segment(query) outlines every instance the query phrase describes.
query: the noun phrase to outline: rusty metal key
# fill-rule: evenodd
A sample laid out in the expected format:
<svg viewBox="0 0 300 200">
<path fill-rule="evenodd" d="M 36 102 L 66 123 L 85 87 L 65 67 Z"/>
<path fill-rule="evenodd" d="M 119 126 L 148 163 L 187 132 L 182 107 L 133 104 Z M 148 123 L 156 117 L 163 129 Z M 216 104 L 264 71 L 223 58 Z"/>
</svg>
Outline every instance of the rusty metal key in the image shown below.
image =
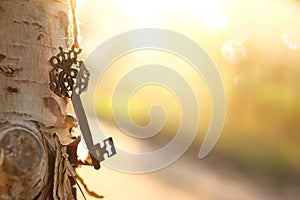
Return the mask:
<svg viewBox="0 0 300 200">
<path fill-rule="evenodd" d="M 88 70 L 82 61 L 77 61 L 77 56 L 81 53 L 81 49 L 78 49 L 73 45 L 70 51 L 64 52 L 62 47 L 59 47 L 60 53 L 50 58 L 50 63 L 54 68 L 49 72 L 50 82 L 50 89 L 56 94 L 61 97 L 66 98 L 71 98 L 74 110 L 78 119 L 81 132 L 84 140 L 90 153 L 92 160 L 93 165 L 95 169 L 99 169 L 101 161 L 105 160 L 104 156 L 105 154 L 110 157 L 116 154 L 115 146 L 111 137 L 104 140 L 103 143 L 103 148 L 99 143 L 94 145 L 91 132 L 89 126 L 85 111 L 81 100 L 80 95 L 83 91 L 87 89 L 90 74 Z"/>
</svg>

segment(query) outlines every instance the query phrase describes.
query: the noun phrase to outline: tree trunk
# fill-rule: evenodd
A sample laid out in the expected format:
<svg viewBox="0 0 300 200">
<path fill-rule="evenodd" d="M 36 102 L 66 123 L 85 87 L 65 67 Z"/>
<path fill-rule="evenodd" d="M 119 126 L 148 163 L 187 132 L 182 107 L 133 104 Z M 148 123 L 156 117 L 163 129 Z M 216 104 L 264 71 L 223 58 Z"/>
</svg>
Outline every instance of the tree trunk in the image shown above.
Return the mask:
<svg viewBox="0 0 300 200">
<path fill-rule="evenodd" d="M 23 199 L 73 199 L 72 188 L 69 178 L 73 174 L 73 169 L 70 165 L 66 151 L 66 146 L 76 140 L 72 135 L 73 129 L 76 125 L 72 116 L 67 114 L 68 101 L 55 95 L 49 88 L 49 71 L 53 68 L 49 63 L 50 57 L 58 54 L 58 46 L 69 47 L 70 39 L 70 6 L 69 0 L 0 0 L 0 128 L 0 200 Z"/>
</svg>

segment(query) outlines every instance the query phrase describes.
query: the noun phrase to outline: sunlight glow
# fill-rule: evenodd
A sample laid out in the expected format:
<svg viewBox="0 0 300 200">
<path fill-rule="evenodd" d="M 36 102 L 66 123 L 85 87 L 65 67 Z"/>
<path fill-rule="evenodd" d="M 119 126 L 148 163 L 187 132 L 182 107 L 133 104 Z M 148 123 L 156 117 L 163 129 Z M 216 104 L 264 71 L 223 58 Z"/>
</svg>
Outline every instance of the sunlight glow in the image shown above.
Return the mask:
<svg viewBox="0 0 300 200">
<path fill-rule="evenodd" d="M 247 54 L 247 52 L 243 45 L 243 43 L 237 40 L 231 40 L 224 43 L 221 50 L 222 55 L 226 62 L 227 62 L 234 65 L 239 63 L 246 58 Z"/>
<path fill-rule="evenodd" d="M 84 3 L 85 0 L 76 0 L 76 4 L 77 8 L 81 7 Z"/>
<path fill-rule="evenodd" d="M 294 25 L 289 25 L 285 27 L 282 32 L 281 38 L 285 45 L 292 50 L 297 50 L 300 46 L 300 26 Z"/>
<path fill-rule="evenodd" d="M 220 32 L 228 28 L 228 18 L 224 15 L 217 13 L 216 14 L 212 13 L 214 14 L 209 14 L 205 16 L 204 15 L 203 24 L 204 28 L 208 30 L 212 35 L 215 35 Z"/>
<path fill-rule="evenodd" d="M 182 19 L 190 21 L 190 22 L 201 21 L 204 26 L 208 29 L 211 34 L 215 34 L 219 31 L 225 30 L 228 26 L 228 20 L 226 16 L 222 13 L 222 9 L 224 9 L 224 5 L 221 0 L 215 0 L 210 2 L 201 0 L 187 0 L 183 2 L 178 0 L 172 1 L 168 0 L 162 1 L 156 0 L 150 1 L 130 0 L 126 1 L 120 0 L 115 0 L 114 3 L 135 25 L 142 26 L 156 25 L 163 22 L 173 21 L 173 23 L 177 23 L 181 26 L 185 25 L 180 23 Z M 178 19 L 175 22 L 174 19 Z"/>
</svg>

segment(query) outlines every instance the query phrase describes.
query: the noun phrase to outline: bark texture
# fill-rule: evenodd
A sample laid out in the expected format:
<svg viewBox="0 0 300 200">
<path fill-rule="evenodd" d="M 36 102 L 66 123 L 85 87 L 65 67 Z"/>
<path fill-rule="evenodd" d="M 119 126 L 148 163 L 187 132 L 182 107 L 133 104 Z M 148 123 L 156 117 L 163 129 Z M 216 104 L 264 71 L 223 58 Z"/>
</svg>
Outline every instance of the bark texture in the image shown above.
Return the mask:
<svg viewBox="0 0 300 200">
<path fill-rule="evenodd" d="M 65 146 L 77 140 L 73 136 L 73 129 L 76 125 L 74 118 L 68 114 L 67 109 L 69 102 L 65 99 L 57 97 L 49 88 L 49 78 L 48 72 L 53 68 L 49 63 L 50 56 L 58 54 L 58 46 L 69 47 L 70 37 L 70 0 L 0 0 L 0 199 L 4 200 L 17 199 L 73 199 L 71 192 L 72 188 L 68 176 L 75 174 L 68 160 Z"/>
</svg>

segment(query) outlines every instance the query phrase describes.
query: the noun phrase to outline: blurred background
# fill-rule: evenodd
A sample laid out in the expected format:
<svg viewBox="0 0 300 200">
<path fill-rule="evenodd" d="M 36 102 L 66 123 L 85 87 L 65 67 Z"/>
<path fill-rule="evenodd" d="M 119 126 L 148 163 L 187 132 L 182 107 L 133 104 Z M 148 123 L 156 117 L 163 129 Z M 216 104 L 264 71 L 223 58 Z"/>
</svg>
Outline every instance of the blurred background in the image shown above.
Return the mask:
<svg viewBox="0 0 300 200">
<path fill-rule="evenodd" d="M 104 74 L 95 91 L 95 105 L 84 105 L 94 106 L 101 125 L 114 137 L 115 143 L 125 149 L 130 149 L 137 144 L 139 152 L 146 152 L 163 146 L 174 137 L 180 122 L 180 105 L 171 92 L 157 85 L 144 86 L 134 93 L 130 100 L 129 109 L 132 119 L 141 126 L 146 125 L 150 122 L 148 111 L 152 104 L 159 104 L 163 106 L 167 114 L 166 124 L 155 137 L 144 140 L 124 138 L 124 134 L 115 124 L 111 105 L 113 88 L 121 77 L 133 67 L 145 64 L 154 63 L 169 66 L 178 72 L 190 83 L 198 100 L 201 118 L 197 136 L 192 145 L 178 161 L 166 168 L 151 173 L 141 174 L 131 174 L 117 171 L 104 166 L 98 172 L 89 167 L 84 167 L 77 170 L 89 188 L 102 195 L 108 200 L 165 199 L 209 200 L 238 199 L 288 199 L 295 200 L 300 199 L 300 77 L 300 0 L 253 0 L 249 1 L 227 0 L 187 0 L 183 1 L 171 0 L 158 1 L 128 0 L 77 0 L 77 10 L 81 39 L 81 45 L 84 50 L 83 58 L 87 57 L 95 48 L 108 39 L 120 33 L 140 28 L 160 28 L 172 30 L 187 36 L 203 47 L 216 65 L 223 80 L 226 94 L 226 118 L 222 135 L 212 152 L 203 160 L 198 159 L 198 152 L 210 122 L 211 112 L 210 95 L 201 76 L 196 73 L 191 66 L 180 58 L 162 51 L 139 51 L 131 53 L 116 60 Z M 125 100 L 122 94 L 115 94 L 119 101 Z M 88 199 L 93 199 L 86 193 Z M 78 193 L 79 199 L 83 199 Z"/>
</svg>

